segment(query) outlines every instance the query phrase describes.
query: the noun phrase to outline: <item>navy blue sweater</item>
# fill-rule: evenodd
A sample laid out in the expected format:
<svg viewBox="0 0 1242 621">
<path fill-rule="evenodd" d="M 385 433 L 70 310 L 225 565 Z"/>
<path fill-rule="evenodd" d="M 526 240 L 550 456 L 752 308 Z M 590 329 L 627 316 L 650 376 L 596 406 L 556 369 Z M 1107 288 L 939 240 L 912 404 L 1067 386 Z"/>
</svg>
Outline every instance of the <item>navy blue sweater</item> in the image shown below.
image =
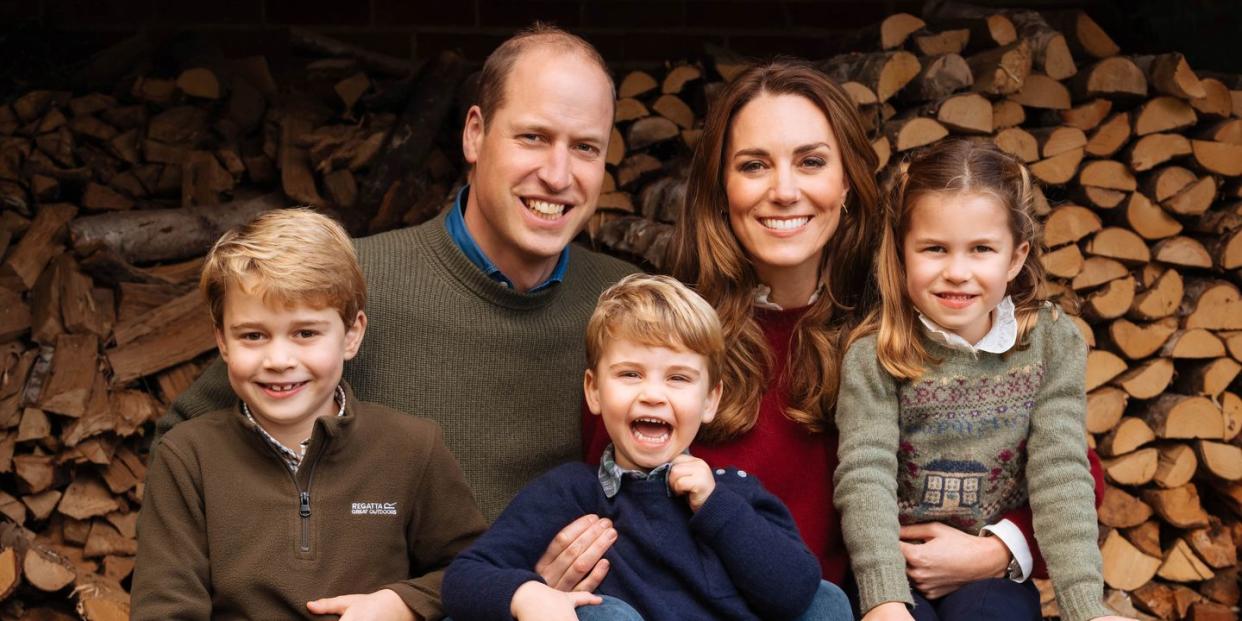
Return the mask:
<svg viewBox="0 0 1242 621">
<path fill-rule="evenodd" d="M 664 477 L 647 480 L 625 477 L 618 495 L 607 499 L 594 469 L 580 462 L 559 466 L 526 486 L 478 542 L 457 557 L 446 572 L 441 592 L 446 613 L 456 621 L 508 621 L 511 600 L 518 587 L 528 581 L 543 581 L 532 569 L 557 532 L 579 516 L 592 513 L 612 519 L 619 536 L 605 556 L 612 566 L 596 593 L 620 598 L 639 611 L 647 621 L 790 619 L 802 614 L 810 604 L 821 578 L 819 564 L 803 543 L 788 510 L 752 477 L 737 469 L 716 470 L 716 488 L 697 513 L 692 513 L 684 496 L 669 497 Z"/>
</svg>

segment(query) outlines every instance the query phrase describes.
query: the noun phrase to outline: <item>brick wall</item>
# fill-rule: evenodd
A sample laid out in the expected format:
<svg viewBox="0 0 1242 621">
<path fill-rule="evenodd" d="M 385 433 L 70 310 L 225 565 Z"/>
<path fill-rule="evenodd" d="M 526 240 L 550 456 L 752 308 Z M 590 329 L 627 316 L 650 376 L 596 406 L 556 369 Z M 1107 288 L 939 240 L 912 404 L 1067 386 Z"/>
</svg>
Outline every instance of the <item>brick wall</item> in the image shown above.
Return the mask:
<svg viewBox="0 0 1242 621">
<path fill-rule="evenodd" d="M 159 31 L 189 28 L 227 35 L 216 38 L 233 53 L 263 52 L 283 43 L 287 26 L 308 27 L 349 42 L 403 58 L 430 57 L 442 49 L 455 48 L 478 61 L 515 29 L 541 18 L 578 33 L 594 43 L 609 61 L 635 62 L 672 60 L 699 56 L 706 41 L 752 55 L 787 53 L 816 58 L 824 37 L 871 24 L 894 12 L 920 13 L 923 0 L 379 0 L 0 0 L 0 30 L 28 25 L 75 34 L 74 45 L 103 45 L 143 28 Z M 1242 28 L 1242 3 L 1206 0 L 972 0 L 979 4 L 1041 8 L 1085 7 L 1126 49 L 1138 53 L 1175 50 L 1186 52 L 1194 67 L 1242 73 L 1242 57 L 1225 44 Z"/>
</svg>

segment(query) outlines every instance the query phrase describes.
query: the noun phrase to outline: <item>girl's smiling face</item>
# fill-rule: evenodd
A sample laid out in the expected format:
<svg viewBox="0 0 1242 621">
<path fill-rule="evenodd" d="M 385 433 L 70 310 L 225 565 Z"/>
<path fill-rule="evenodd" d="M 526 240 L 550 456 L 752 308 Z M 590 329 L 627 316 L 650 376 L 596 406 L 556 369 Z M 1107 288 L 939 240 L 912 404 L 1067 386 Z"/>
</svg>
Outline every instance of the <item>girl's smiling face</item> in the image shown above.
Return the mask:
<svg viewBox="0 0 1242 621">
<path fill-rule="evenodd" d="M 1019 273 L 1030 249 L 1029 242 L 1016 245 L 1008 220 L 1008 209 L 995 197 L 987 193 L 927 193 L 917 199 L 909 215 L 909 224 L 902 241 L 902 253 L 908 295 L 918 311 L 939 325 L 973 344 L 981 340 L 991 328 L 991 312 L 1006 295 L 1008 285 Z"/>
</svg>

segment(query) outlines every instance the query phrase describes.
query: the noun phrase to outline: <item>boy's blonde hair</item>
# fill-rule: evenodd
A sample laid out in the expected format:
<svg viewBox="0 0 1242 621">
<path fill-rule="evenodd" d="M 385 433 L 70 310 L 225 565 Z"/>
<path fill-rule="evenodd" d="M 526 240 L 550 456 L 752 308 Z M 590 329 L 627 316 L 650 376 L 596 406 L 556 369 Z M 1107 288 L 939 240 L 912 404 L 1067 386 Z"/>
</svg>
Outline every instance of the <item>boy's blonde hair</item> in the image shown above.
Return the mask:
<svg viewBox="0 0 1242 621">
<path fill-rule="evenodd" d="M 339 313 L 347 329 L 353 325 L 359 311 L 366 307 L 366 284 L 351 240 L 341 226 L 329 218 L 305 208 L 276 210 L 263 213 L 247 224 L 227 232 L 216 242 L 205 259 L 199 286 L 208 301 L 213 322 L 217 329 L 222 327 L 226 291 L 233 285 L 249 294 L 259 295 L 266 303 L 287 306 L 303 304 L 316 308 L 332 308 Z"/>
<path fill-rule="evenodd" d="M 595 369 L 608 342 L 619 339 L 626 339 L 646 345 L 689 350 L 705 357 L 711 385 L 719 381 L 725 346 L 720 322 L 713 307 L 697 294 L 674 278 L 660 275 L 631 274 L 602 293 L 587 326 L 586 345 L 589 368 Z"/>
</svg>

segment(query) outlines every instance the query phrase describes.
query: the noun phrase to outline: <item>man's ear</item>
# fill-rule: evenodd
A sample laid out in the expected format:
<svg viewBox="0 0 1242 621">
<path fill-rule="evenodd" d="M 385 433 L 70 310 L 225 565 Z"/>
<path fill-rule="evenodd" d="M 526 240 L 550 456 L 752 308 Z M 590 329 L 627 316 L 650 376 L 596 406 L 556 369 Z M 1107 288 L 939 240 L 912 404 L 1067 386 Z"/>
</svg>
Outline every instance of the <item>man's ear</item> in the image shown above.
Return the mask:
<svg viewBox="0 0 1242 621">
<path fill-rule="evenodd" d="M 717 412 L 722 394 L 722 381 L 718 381 L 708 394 L 707 399 L 704 405 L 704 409 L 702 419 L 702 423 L 706 424 L 713 421 Z"/>
<path fill-rule="evenodd" d="M 352 360 L 357 354 L 359 350 L 365 334 L 367 323 L 367 318 L 365 312 L 358 311 L 352 326 L 346 326 L 344 360 Z"/>
<path fill-rule="evenodd" d="M 463 130 L 463 152 L 465 160 L 471 165 L 476 165 L 478 156 L 482 149 L 482 141 L 486 129 L 481 108 L 477 105 L 473 105 L 468 111 Z"/>
<path fill-rule="evenodd" d="M 600 415 L 602 411 L 601 405 L 602 401 L 599 393 L 597 379 L 593 369 L 586 369 L 584 376 L 584 394 L 587 405 L 592 414 L 596 415 Z"/>
</svg>

